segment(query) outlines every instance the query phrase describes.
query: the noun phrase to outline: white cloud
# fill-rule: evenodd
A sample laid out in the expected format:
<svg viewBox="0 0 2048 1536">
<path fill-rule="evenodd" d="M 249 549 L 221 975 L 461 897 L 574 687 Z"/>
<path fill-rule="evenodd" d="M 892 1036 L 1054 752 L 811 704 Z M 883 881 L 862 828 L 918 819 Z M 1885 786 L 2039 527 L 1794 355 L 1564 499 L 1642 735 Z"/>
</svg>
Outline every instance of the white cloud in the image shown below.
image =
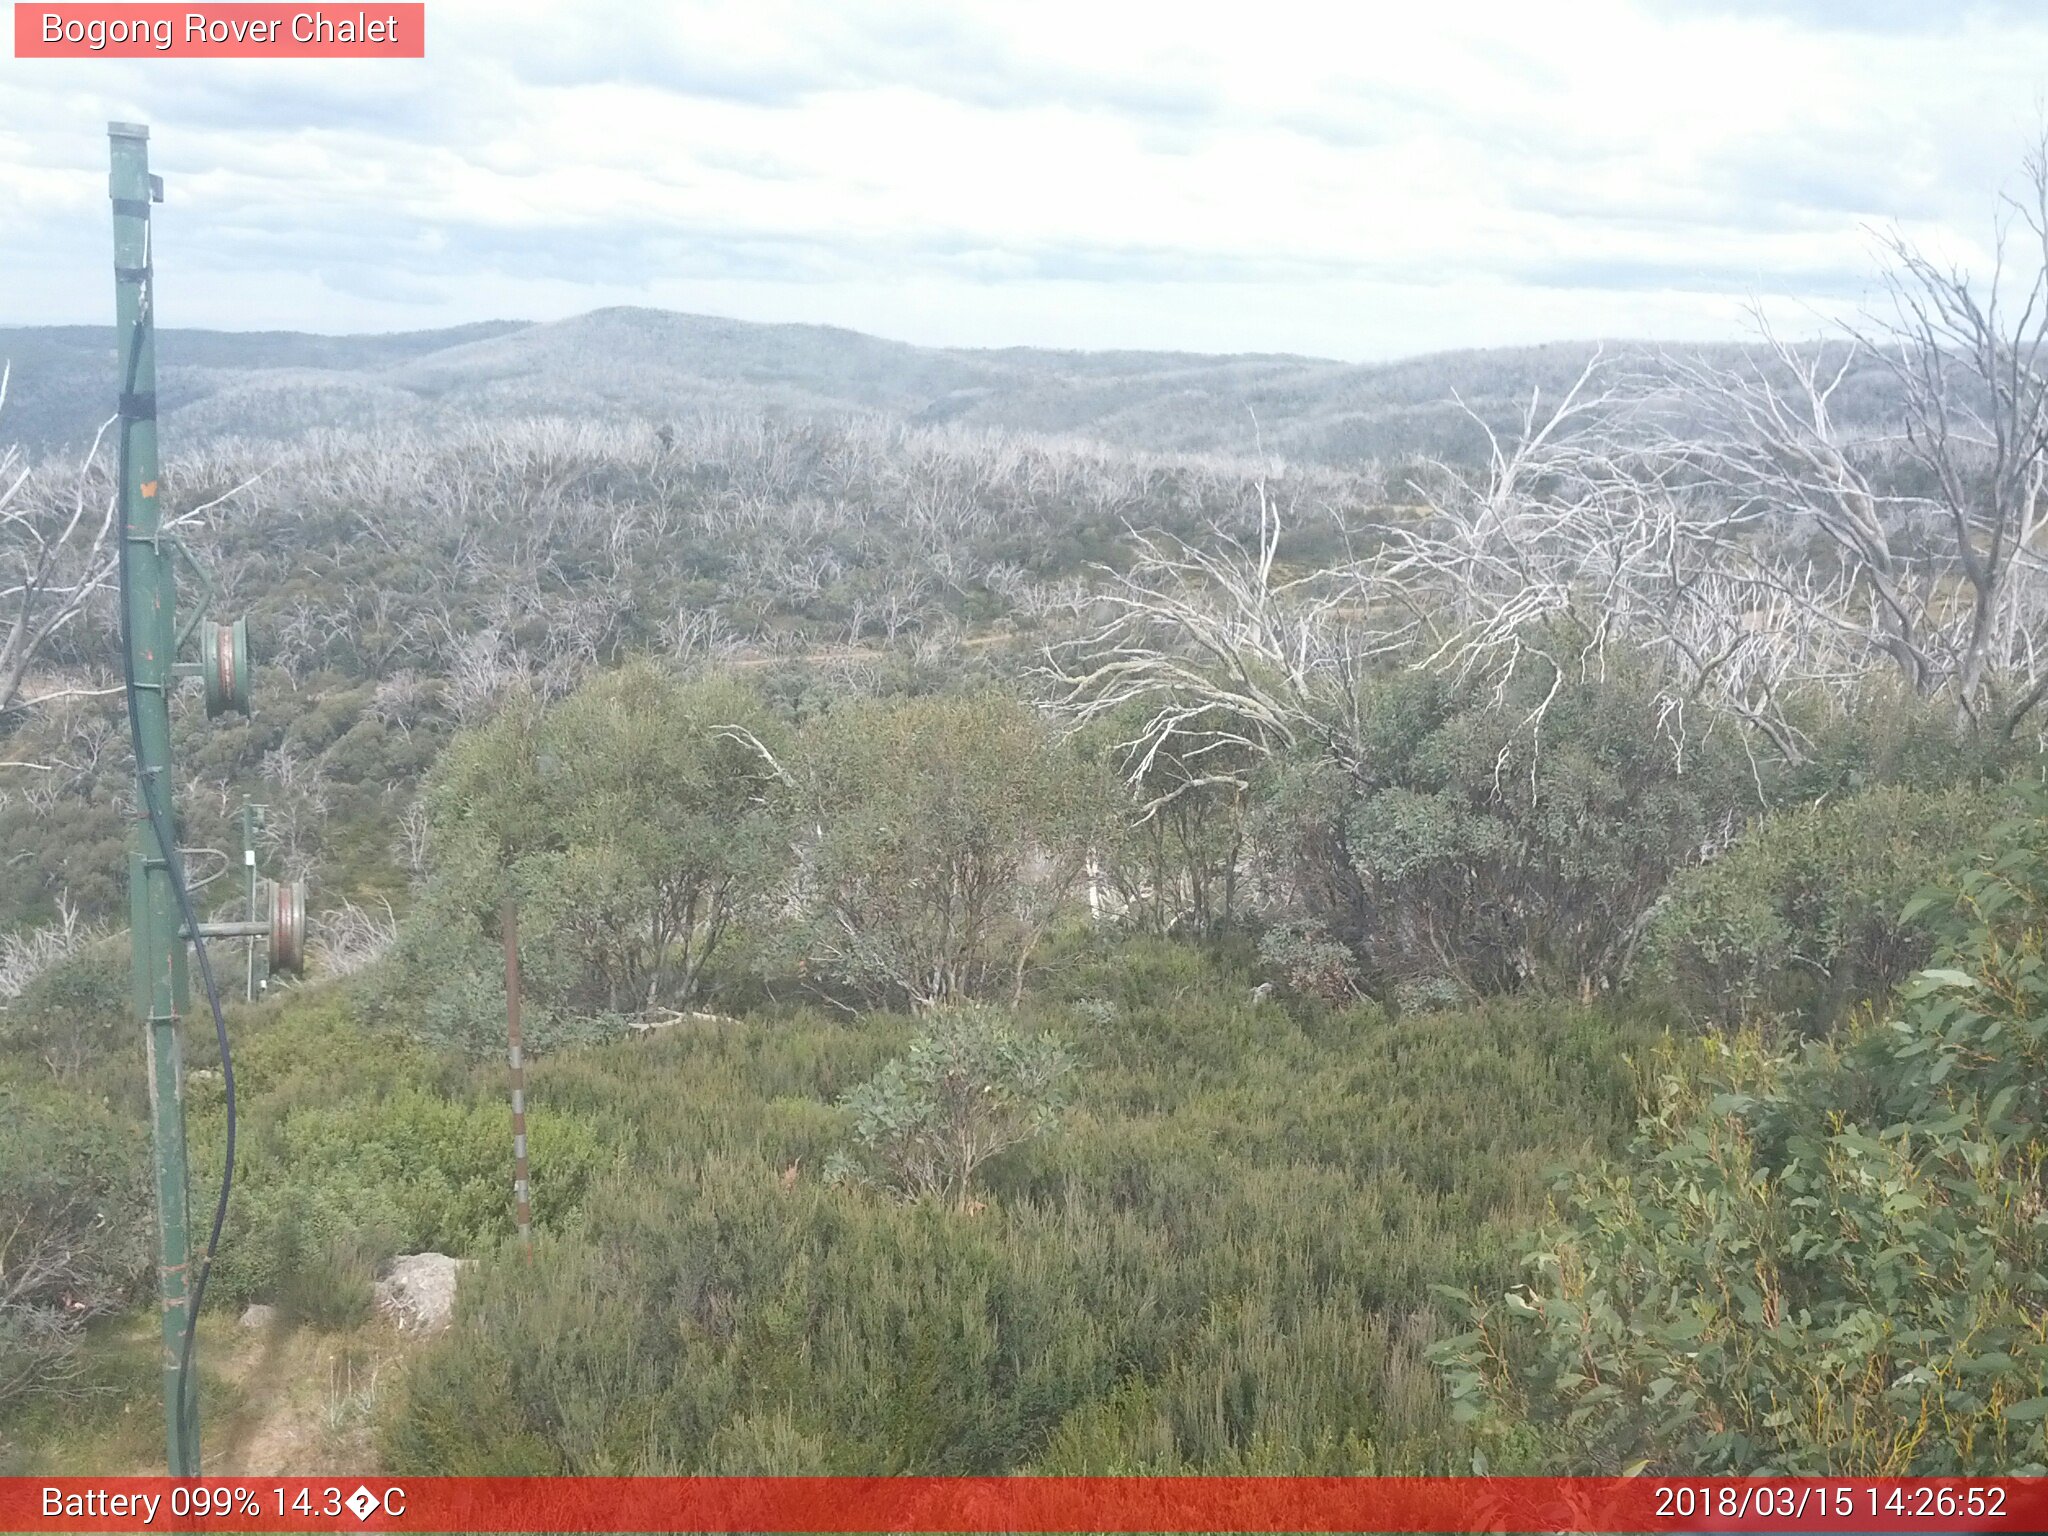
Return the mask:
<svg viewBox="0 0 2048 1536">
<path fill-rule="evenodd" d="M 1869 223 L 1893 216 L 1941 250 L 1981 261 L 1995 197 L 2033 126 L 2048 16 L 2007 6 L 1882 11 L 1866 30 L 1841 24 L 1845 8 L 1808 7 L 1805 25 L 1747 1 L 1677 8 L 1612 0 L 1571 5 L 1351 6 L 1268 0 L 1258 6 L 1044 0 L 1038 4 L 489 4 L 431 0 L 425 62 L 0 61 L 0 322 L 101 321 L 108 304 L 103 122 L 145 119 L 172 195 L 159 227 L 167 322 L 322 329 L 409 327 L 507 315 L 545 318 L 613 302 L 655 303 L 762 319 L 823 320 L 923 342 L 1285 350 L 1356 358 L 1568 335 L 1729 335 L 1749 291 L 1831 312 L 1850 302 L 1870 272 Z"/>
</svg>

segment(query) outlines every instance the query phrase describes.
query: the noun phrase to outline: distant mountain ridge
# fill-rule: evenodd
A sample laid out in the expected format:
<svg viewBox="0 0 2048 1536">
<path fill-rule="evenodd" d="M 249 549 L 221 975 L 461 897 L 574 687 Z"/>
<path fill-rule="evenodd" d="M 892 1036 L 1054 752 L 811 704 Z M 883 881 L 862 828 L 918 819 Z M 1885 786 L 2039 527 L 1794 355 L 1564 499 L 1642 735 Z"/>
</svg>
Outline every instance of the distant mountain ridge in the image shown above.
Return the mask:
<svg viewBox="0 0 2048 1536">
<path fill-rule="evenodd" d="M 158 400 L 167 435 L 284 438 L 309 430 L 546 414 L 662 420 L 713 410 L 827 415 L 869 411 L 904 420 L 1088 437 L 1131 448 L 1167 452 L 1277 453 L 1300 460 L 1339 464 L 1422 453 L 1463 456 L 1476 435 L 1453 393 L 1491 420 L 1511 418 L 1536 387 L 1551 396 L 1569 385 L 1593 350 L 1590 342 L 1445 353 L 1368 366 L 1293 355 L 926 348 L 827 326 L 757 323 L 639 308 L 610 308 L 555 322 L 489 322 L 442 330 L 372 335 L 166 330 L 158 336 Z M 116 384 L 112 327 L 0 327 L 0 359 L 13 367 L 0 437 L 42 452 L 83 445 L 108 413 Z"/>
</svg>

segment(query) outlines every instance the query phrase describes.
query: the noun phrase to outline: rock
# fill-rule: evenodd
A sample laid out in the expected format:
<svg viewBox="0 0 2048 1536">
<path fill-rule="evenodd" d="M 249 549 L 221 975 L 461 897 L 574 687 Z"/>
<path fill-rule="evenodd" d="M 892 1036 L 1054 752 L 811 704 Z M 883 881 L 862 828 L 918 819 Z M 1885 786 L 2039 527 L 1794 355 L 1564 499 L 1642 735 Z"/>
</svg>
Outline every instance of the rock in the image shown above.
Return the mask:
<svg viewBox="0 0 2048 1536">
<path fill-rule="evenodd" d="M 246 1308 L 239 1320 L 239 1325 L 245 1329 L 258 1330 L 268 1328 L 275 1322 L 276 1312 L 273 1306 L 260 1303 L 253 1303 Z"/>
<path fill-rule="evenodd" d="M 452 1315 L 460 1269 L 471 1261 L 433 1252 L 396 1257 L 385 1277 L 376 1282 L 374 1289 L 377 1308 L 394 1319 L 401 1328 L 429 1333 L 446 1326 Z"/>
</svg>

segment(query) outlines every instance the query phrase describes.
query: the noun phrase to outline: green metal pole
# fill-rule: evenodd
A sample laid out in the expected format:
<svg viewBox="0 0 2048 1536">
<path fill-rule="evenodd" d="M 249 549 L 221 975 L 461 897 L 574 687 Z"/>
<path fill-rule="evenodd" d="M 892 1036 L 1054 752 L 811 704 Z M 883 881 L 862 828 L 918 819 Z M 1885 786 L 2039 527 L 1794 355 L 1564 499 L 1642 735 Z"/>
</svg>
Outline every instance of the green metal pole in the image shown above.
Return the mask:
<svg viewBox="0 0 2048 1536">
<path fill-rule="evenodd" d="M 128 577 L 121 598 L 126 610 L 134 691 L 130 699 L 140 744 L 137 778 L 138 807 L 130 866 L 134 1004 L 145 1034 L 154 1151 L 168 1468 L 172 1476 L 196 1477 L 201 1469 L 196 1413 L 187 1414 L 179 1400 L 178 1369 L 192 1278 L 180 1017 L 183 994 L 183 947 L 167 863 L 143 806 L 151 793 L 167 804 L 171 778 L 170 692 L 173 679 L 174 587 L 171 554 L 160 542 L 159 462 L 154 404 L 155 360 L 150 236 L 153 181 L 148 171 L 147 127 L 114 122 L 109 124 L 122 425 L 127 437 L 126 478 L 119 488 Z"/>
</svg>

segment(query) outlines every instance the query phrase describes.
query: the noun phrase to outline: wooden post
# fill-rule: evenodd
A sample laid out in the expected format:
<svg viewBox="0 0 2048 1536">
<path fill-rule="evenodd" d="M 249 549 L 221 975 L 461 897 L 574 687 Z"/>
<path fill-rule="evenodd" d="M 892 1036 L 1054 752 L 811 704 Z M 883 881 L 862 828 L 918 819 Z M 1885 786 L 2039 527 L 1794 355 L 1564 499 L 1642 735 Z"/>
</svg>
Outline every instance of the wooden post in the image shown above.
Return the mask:
<svg viewBox="0 0 2048 1536">
<path fill-rule="evenodd" d="M 523 1056 L 520 1014 L 521 989 L 517 934 L 516 899 L 508 893 L 502 900 L 500 914 L 506 985 L 514 1166 L 513 1192 L 515 1220 L 525 1258 L 532 1262 L 530 1190 L 528 1172 Z"/>
</svg>

